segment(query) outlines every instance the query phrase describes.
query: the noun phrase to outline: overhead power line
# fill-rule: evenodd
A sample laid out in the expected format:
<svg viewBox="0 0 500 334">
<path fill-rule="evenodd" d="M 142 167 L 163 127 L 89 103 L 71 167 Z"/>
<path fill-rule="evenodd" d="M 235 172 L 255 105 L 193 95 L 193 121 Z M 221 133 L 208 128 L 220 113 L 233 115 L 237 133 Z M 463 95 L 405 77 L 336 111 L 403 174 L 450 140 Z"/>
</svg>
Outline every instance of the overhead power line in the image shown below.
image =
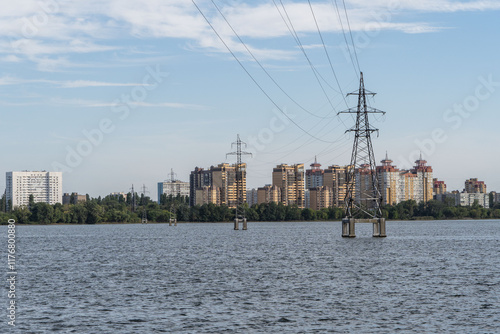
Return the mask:
<svg viewBox="0 0 500 334">
<path fill-rule="evenodd" d="M 321 75 L 315 68 L 306 52 L 300 39 L 287 12 L 286 8 L 281 0 L 279 0 L 282 8 L 287 18 L 285 19 L 278 6 L 275 0 L 273 2 L 279 13 L 286 25 L 289 31 L 294 38 L 299 48 L 304 55 L 322 91 L 329 103 L 333 111 L 335 111 L 335 108 L 322 83 L 321 82 L 320 77 L 325 81 Z M 287 22 L 288 19 L 288 24 Z"/>
<path fill-rule="evenodd" d="M 342 96 L 347 107 L 349 106 L 343 92 L 337 76 L 332 63 L 329 53 L 327 49 L 318 23 L 311 3 L 310 0 L 308 0 L 309 5 L 318 33 L 320 38 L 327 58 L 334 77 L 340 92 Z"/>
<path fill-rule="evenodd" d="M 353 66 L 354 72 L 357 78 L 359 78 L 359 71 L 360 73 L 359 66 L 359 62 L 355 61 L 355 57 L 353 56 L 353 52 L 351 51 L 351 47 L 348 42 L 343 22 L 341 17 L 339 8 L 338 7 L 337 0 L 331 0 L 332 5 L 336 11 L 339 21 L 343 35 L 345 44 L 350 57 L 352 66 Z M 358 64 L 358 68 L 356 68 L 356 64 Z M 356 54 L 356 58 L 357 60 L 357 56 Z"/>
<path fill-rule="evenodd" d="M 285 113 L 282 109 L 271 97 L 263 88 L 251 74 L 246 68 L 235 54 L 220 35 L 212 24 L 203 12 L 199 7 L 194 0 L 192 2 L 202 16 L 229 52 L 238 63 L 240 66 L 251 79 L 255 84 L 268 99 L 289 121 L 302 131 L 307 134 L 311 137 L 319 141 L 327 143 L 332 143 L 332 142 L 322 139 L 312 134 L 292 119 L 289 115 Z"/>
<path fill-rule="evenodd" d="M 359 72 L 361 72 L 361 70 L 358 59 L 356 48 L 354 41 L 350 24 L 350 22 L 346 7 L 345 0 L 341 0 L 343 1 L 343 5 L 346 18 L 350 35 L 351 40 L 354 53 L 357 66 Z"/>
<path fill-rule="evenodd" d="M 332 118 L 332 116 L 325 116 L 325 117 L 317 115 L 312 112 L 308 110 L 300 104 L 285 91 L 271 75 L 265 68 L 259 60 L 255 57 L 253 53 L 235 30 L 226 17 L 220 9 L 213 0 L 211 0 L 212 3 L 224 20 L 241 43 L 254 60 L 269 78 L 288 98 L 296 105 L 301 109 L 312 116 L 322 119 L 328 118 Z"/>
</svg>

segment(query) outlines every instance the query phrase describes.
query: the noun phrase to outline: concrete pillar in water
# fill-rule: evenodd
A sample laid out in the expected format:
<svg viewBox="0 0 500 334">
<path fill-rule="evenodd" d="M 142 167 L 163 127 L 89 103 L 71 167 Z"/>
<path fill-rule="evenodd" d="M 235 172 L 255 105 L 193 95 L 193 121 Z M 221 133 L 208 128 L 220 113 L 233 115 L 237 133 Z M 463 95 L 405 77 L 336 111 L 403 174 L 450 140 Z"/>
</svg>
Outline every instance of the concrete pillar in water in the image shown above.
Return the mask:
<svg viewBox="0 0 500 334">
<path fill-rule="evenodd" d="M 385 220 L 385 218 L 378 218 L 373 224 L 373 237 L 386 237 Z"/>
<path fill-rule="evenodd" d="M 384 237 L 388 236 L 386 234 L 386 229 L 385 218 L 381 218 L 379 219 L 380 225 L 379 227 L 380 231 L 379 237 Z"/>
<path fill-rule="evenodd" d="M 350 218 L 349 221 L 349 237 L 352 238 L 356 237 L 355 232 L 355 224 L 356 220 L 352 218 Z"/>
<path fill-rule="evenodd" d="M 378 219 L 378 221 L 373 223 L 373 237 L 379 237 L 380 235 L 380 222 Z"/>
<path fill-rule="evenodd" d="M 344 218 L 342 221 L 342 237 L 347 237 L 354 238 L 355 236 L 355 219 L 353 218 Z"/>
<path fill-rule="evenodd" d="M 245 218 L 243 218 L 243 228 L 241 229 L 246 230 L 247 230 L 247 219 Z"/>
<path fill-rule="evenodd" d="M 234 220 L 234 230 L 239 230 L 239 220 L 240 219 L 236 218 Z"/>
<path fill-rule="evenodd" d="M 349 226 L 348 222 L 349 220 L 348 218 L 344 218 L 343 220 L 342 218 L 342 237 L 348 237 L 349 235 Z"/>
</svg>

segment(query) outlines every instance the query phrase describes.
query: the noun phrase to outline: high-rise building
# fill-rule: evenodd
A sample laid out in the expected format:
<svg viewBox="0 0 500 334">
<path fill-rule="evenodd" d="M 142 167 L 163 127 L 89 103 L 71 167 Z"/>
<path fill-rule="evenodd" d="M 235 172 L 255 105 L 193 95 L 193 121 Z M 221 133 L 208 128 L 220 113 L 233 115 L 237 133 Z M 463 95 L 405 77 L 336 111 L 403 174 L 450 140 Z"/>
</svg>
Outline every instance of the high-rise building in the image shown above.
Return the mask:
<svg viewBox="0 0 500 334">
<path fill-rule="evenodd" d="M 205 204 L 205 199 L 210 203 L 218 205 L 226 205 L 231 208 L 236 207 L 238 196 L 241 203 L 246 203 L 246 164 L 242 163 L 238 168 L 242 176 L 239 181 L 236 175 L 236 164 L 231 165 L 227 163 L 223 163 L 216 166 L 211 166 L 209 170 L 205 170 L 197 167 L 191 172 L 190 179 L 190 206 Z M 202 200 L 196 198 L 199 194 L 203 194 L 197 190 L 202 190 L 206 187 L 209 187 L 211 191 L 219 192 L 217 196 L 204 196 Z M 206 194 L 207 189 L 204 189 Z"/>
<path fill-rule="evenodd" d="M 490 194 L 492 198 L 492 202 L 493 202 L 492 204 L 500 203 L 500 193 L 494 191 L 493 190 Z"/>
<path fill-rule="evenodd" d="M 382 198 L 381 205 L 396 205 L 399 201 L 399 195 L 401 187 L 400 185 L 401 179 L 400 175 L 402 173 L 396 167 L 392 165 L 393 161 L 389 159 L 387 153 L 385 159 L 381 161 L 382 165 L 377 167 L 377 173 L 379 188 Z"/>
<path fill-rule="evenodd" d="M 258 189 L 252 188 L 254 189 L 247 190 L 246 195 L 247 203 L 249 207 L 250 207 L 255 204 L 258 204 Z"/>
<path fill-rule="evenodd" d="M 189 200 L 190 206 L 196 206 L 196 190 L 201 189 L 206 186 L 212 186 L 212 174 L 209 170 L 205 170 L 202 168 L 196 167 L 195 170 L 190 173 L 190 195 Z"/>
<path fill-rule="evenodd" d="M 433 181 L 434 196 L 446 194 L 447 190 L 447 187 L 444 181 L 440 181 L 436 178 L 434 178 Z"/>
<path fill-rule="evenodd" d="M 62 203 L 62 172 L 32 171 L 34 172 L 24 171 L 20 172 L 13 171 L 6 173 L 6 197 L 7 203 L 10 203 L 12 208 L 30 204 L 29 203 L 29 198 L 32 194 L 35 202 L 42 202 L 50 204 Z"/>
<path fill-rule="evenodd" d="M 414 185 L 414 195 L 413 199 L 418 203 L 421 202 L 425 202 L 429 201 L 433 199 L 433 187 L 434 189 L 433 180 L 433 171 L 431 166 L 427 166 L 427 161 L 423 160 L 421 155 L 420 159 L 415 162 L 416 164 L 411 171 L 412 174 L 415 175 Z"/>
<path fill-rule="evenodd" d="M 343 166 L 333 165 L 324 170 L 323 179 L 323 185 L 332 188 L 333 193 L 333 197 L 332 206 L 339 207 L 343 207 L 347 191 L 347 174 L 350 166 Z"/>
<path fill-rule="evenodd" d="M 360 204 L 369 209 L 374 207 L 375 201 L 370 199 L 374 197 L 373 190 L 373 175 L 375 171 L 371 169 L 369 164 L 361 164 L 359 168 L 355 172 L 355 201 Z M 376 179 L 375 182 L 379 182 Z M 362 203 L 362 198 L 364 200 Z"/>
<path fill-rule="evenodd" d="M 413 200 L 417 202 L 426 202 L 433 199 L 435 183 L 432 177 L 432 167 L 427 165 L 427 161 L 423 160 L 421 156 L 412 170 L 400 170 L 393 165 L 393 161 L 386 155 L 385 159 L 381 161 L 382 166 L 377 166 L 377 180 L 382 199 L 381 205 L 394 205 L 403 201 Z M 355 173 L 356 181 L 356 202 L 362 197 L 369 197 L 370 194 L 360 195 L 360 193 L 371 189 L 372 176 L 372 172 L 369 168 L 369 165 L 361 165 Z M 441 191 L 446 192 L 446 185 L 442 181 L 437 181 Z M 368 202 L 365 205 L 369 208 L 372 203 Z"/>
<path fill-rule="evenodd" d="M 158 202 L 159 204 L 161 199 L 162 195 L 172 196 L 176 197 L 177 196 L 190 196 L 190 185 L 188 182 L 184 182 L 179 180 L 169 180 L 171 181 L 158 182 Z"/>
<path fill-rule="evenodd" d="M 273 202 L 278 203 L 281 201 L 281 188 L 280 188 L 276 186 L 268 185 L 263 186 L 265 187 L 261 187 L 257 189 L 257 202 L 258 204 L 269 203 Z"/>
<path fill-rule="evenodd" d="M 286 164 L 281 164 L 273 169 L 272 180 L 272 185 L 281 188 L 281 202 L 285 205 L 296 205 L 300 208 L 304 208 L 305 204 L 304 172 L 304 164 L 297 164 L 290 166 Z"/>
<path fill-rule="evenodd" d="M 323 186 L 324 169 L 321 169 L 321 164 L 318 163 L 316 157 L 315 158 L 315 162 L 310 165 L 311 169 L 306 170 L 305 189 L 309 189 Z"/>
<path fill-rule="evenodd" d="M 309 189 L 309 208 L 316 210 L 320 210 L 324 208 L 328 208 L 333 206 L 333 188 L 325 186 L 318 187 Z"/>
<path fill-rule="evenodd" d="M 479 182 L 477 178 L 472 178 L 465 181 L 465 192 L 470 193 L 487 193 L 487 189 L 486 185 L 484 181 L 480 181 Z"/>
<path fill-rule="evenodd" d="M 199 188 L 195 190 L 195 200 L 194 205 L 213 204 L 217 205 L 221 205 L 220 193 L 220 188 L 211 186 L 204 186 L 201 188 Z"/>
<path fill-rule="evenodd" d="M 239 167 L 239 171 L 243 174 L 240 180 L 236 177 L 236 164 L 231 165 L 227 163 L 222 163 L 215 167 L 211 167 L 210 171 L 212 172 L 212 186 L 220 188 L 220 205 L 226 205 L 231 208 L 236 207 L 238 202 L 237 199 L 240 198 L 240 203 L 246 203 L 246 163 L 242 163 Z M 239 195 L 237 192 L 239 188 Z"/>
<path fill-rule="evenodd" d="M 405 170 L 400 172 L 400 180 L 399 187 L 397 193 L 398 193 L 397 198 L 398 196 L 397 203 L 404 201 L 412 200 L 416 200 L 415 197 L 415 185 L 416 175 L 407 170 Z"/>
</svg>

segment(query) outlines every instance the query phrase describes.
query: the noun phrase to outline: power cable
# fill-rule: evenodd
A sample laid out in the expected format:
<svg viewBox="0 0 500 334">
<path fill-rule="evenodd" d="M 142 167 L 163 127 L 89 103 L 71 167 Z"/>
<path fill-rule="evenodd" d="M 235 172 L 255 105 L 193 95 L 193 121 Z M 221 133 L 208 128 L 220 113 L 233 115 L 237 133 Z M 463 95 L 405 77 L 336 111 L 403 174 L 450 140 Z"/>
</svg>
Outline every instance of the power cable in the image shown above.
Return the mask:
<svg viewBox="0 0 500 334">
<path fill-rule="evenodd" d="M 309 135 L 310 137 L 314 138 L 319 141 L 327 143 L 332 143 L 332 142 L 324 140 L 315 136 L 302 127 L 285 113 L 271 97 L 256 80 L 250 73 L 230 48 L 211 23 L 199 7 L 194 0 L 192 2 L 205 20 L 230 53 L 240 66 L 247 74 L 257 86 L 261 91 L 278 110 L 291 122 L 298 128 L 302 131 Z"/>
<path fill-rule="evenodd" d="M 337 0 L 331 0 L 332 5 L 336 11 L 342 31 L 345 43 L 350 57 L 351 61 L 355 74 L 359 81 L 359 71 L 356 67 L 356 63 L 354 60 L 354 58 L 346 36 L 346 34 L 343 23 L 341 18 L 340 11 L 338 7 Z"/>
<path fill-rule="evenodd" d="M 359 73 L 361 72 L 361 69 L 359 63 L 355 45 L 353 38 L 350 22 L 346 7 L 345 0 L 341 0 L 343 1 L 343 5 L 346 18 L 350 35 L 351 40 L 354 53 Z"/>
<path fill-rule="evenodd" d="M 211 0 L 212 3 L 227 24 L 233 32 L 238 39 L 242 44 L 253 59 L 259 66 L 269 78 L 288 98 L 296 105 L 301 109 L 312 116 L 322 119 L 331 118 L 336 116 L 319 116 L 313 113 L 305 108 L 289 95 L 277 82 L 270 74 L 261 63 L 254 55 L 241 38 L 240 36 L 229 22 L 226 17 L 215 3 L 213 0 Z"/>
<path fill-rule="evenodd" d="M 289 30 L 306 59 L 312 70 L 314 75 L 324 94 L 332 108 L 333 112 L 335 109 L 331 100 L 326 91 L 319 78 L 321 76 L 316 70 L 303 46 L 290 18 L 286 9 L 282 1 L 283 0 L 279 0 L 290 25 L 286 24 L 286 21 L 283 15 L 279 9 L 277 4 L 275 0 L 272 0 L 274 4 Z"/>
<path fill-rule="evenodd" d="M 327 49 L 318 23 L 310 0 L 308 0 L 308 2 L 317 30 L 322 43 L 323 47 L 331 69 L 336 82 L 339 88 L 339 90 L 343 98 L 347 108 L 349 108 L 349 106 L 346 99 L 339 82 L 338 78 L 334 69 L 333 66 L 329 53 Z"/>
</svg>

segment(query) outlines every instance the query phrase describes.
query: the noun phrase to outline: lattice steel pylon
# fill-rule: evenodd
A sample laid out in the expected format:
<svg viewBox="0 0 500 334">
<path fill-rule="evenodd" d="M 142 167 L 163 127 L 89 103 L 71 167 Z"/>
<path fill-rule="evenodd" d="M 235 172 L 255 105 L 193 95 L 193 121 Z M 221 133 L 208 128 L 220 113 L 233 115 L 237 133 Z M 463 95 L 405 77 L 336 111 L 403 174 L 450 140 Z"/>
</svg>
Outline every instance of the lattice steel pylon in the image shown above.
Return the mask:
<svg viewBox="0 0 500 334">
<path fill-rule="evenodd" d="M 248 155 L 252 156 L 252 153 L 248 152 L 242 151 L 242 146 L 247 147 L 247 144 L 241 141 L 238 133 L 237 137 L 237 141 L 232 143 L 232 147 L 236 146 L 236 151 L 232 152 L 226 154 L 226 158 L 230 155 L 237 155 L 237 161 L 235 169 L 236 196 L 236 204 L 234 225 L 234 229 L 237 230 L 239 229 L 239 222 L 243 222 L 243 230 L 247 230 L 247 221 L 245 215 L 245 210 L 243 209 L 241 217 L 238 213 L 239 206 L 243 204 L 243 191 L 247 191 L 243 187 L 243 174 L 244 170 L 241 169 L 242 165 L 242 155 Z"/>
<path fill-rule="evenodd" d="M 170 184 L 170 194 L 171 198 L 170 205 L 170 211 L 169 226 L 172 226 L 173 223 L 175 227 L 177 224 L 176 214 L 174 213 L 175 209 L 174 205 L 175 199 L 174 192 L 175 194 L 175 188 L 174 183 L 176 179 L 175 178 L 176 174 L 174 172 L 172 168 L 171 170 L 170 177 L 171 175 Z"/>
<path fill-rule="evenodd" d="M 141 223 L 146 224 L 147 224 L 148 220 L 147 219 L 146 202 L 146 195 L 148 192 L 146 186 L 143 184 L 142 190 L 143 208 L 141 220 Z"/>
<path fill-rule="evenodd" d="M 130 191 L 131 191 L 131 208 L 132 212 L 135 212 L 136 208 L 136 194 L 134 190 L 134 186 L 132 183 L 132 187 Z"/>
<path fill-rule="evenodd" d="M 345 213 L 346 217 L 342 220 L 342 236 L 347 237 L 355 237 L 355 223 L 373 223 L 373 236 L 380 237 L 385 237 L 385 220 L 382 216 L 381 208 L 382 196 L 379 187 L 371 136 L 372 132 L 378 132 L 378 129 L 372 128 L 369 122 L 369 114 L 373 114 L 378 113 L 385 114 L 385 112 L 368 106 L 366 96 L 369 95 L 373 96 L 376 94 L 365 89 L 364 84 L 363 74 L 361 71 L 359 90 L 346 95 L 358 95 L 358 106 L 339 113 L 345 113 L 356 114 L 356 122 L 355 127 L 345 132 L 354 132 L 354 141 L 350 164 L 347 169 L 346 182 Z"/>
</svg>

